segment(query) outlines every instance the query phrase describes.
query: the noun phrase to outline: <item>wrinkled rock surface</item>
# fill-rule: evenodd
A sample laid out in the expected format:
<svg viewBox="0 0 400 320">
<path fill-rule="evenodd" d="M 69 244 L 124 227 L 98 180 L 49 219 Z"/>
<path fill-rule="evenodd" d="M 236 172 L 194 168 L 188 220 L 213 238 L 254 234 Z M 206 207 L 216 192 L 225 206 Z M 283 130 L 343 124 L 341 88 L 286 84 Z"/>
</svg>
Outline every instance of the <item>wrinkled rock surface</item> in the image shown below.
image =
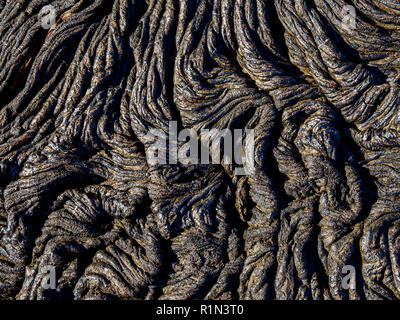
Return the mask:
<svg viewBox="0 0 400 320">
<path fill-rule="evenodd" d="M 0 299 L 396 299 L 400 298 L 400 5 L 396 0 L 0 0 Z M 154 128 L 167 132 L 170 121 L 176 121 L 180 129 L 253 129 L 255 133 L 255 172 L 236 177 L 233 164 L 193 165 L 149 165 L 146 156 L 150 143 L 146 134 Z M 48 31 L 42 27 L 39 12 L 46 4 L 56 8 L 56 23 Z M 355 266 L 356 288 L 342 288 L 343 266 Z M 57 278 L 56 290 L 43 288 L 46 266 L 55 267 Z M 355 7 L 355 29 L 350 29 L 342 12 L 346 4 Z"/>
</svg>

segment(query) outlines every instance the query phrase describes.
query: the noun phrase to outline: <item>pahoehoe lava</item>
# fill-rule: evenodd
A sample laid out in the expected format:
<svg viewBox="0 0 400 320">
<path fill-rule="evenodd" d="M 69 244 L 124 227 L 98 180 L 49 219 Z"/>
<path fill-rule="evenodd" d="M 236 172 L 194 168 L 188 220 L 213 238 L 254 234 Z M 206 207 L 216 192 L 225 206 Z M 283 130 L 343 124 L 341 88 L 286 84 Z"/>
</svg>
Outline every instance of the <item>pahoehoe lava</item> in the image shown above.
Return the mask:
<svg viewBox="0 0 400 320">
<path fill-rule="evenodd" d="M 375 300 L 400 298 L 400 1 L 393 0 L 0 0 L 0 299 L 158 299 Z M 235 166 L 222 159 L 219 164 L 149 164 L 146 156 L 152 142 L 147 137 L 152 128 L 168 133 L 170 121 L 175 121 L 180 129 L 253 129 L 255 134 L 255 171 L 242 177 L 234 174 Z M 55 8 L 57 22 L 49 29 L 42 28 L 39 11 L 48 4 Z M 356 269 L 356 286 L 346 290 L 342 284 L 343 268 L 349 265 Z M 44 288 L 45 266 L 54 266 L 58 283 L 55 289 Z M 343 7 L 354 7 L 356 27 L 350 30 L 344 21 Z"/>
</svg>

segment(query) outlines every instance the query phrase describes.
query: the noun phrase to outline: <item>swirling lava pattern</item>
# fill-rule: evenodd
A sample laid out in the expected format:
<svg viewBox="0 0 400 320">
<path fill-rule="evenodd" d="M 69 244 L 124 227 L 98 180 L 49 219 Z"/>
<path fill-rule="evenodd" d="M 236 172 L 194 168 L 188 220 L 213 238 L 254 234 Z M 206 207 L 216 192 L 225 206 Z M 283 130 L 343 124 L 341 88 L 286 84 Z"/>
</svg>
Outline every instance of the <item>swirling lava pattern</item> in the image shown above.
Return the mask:
<svg viewBox="0 0 400 320">
<path fill-rule="evenodd" d="M 0 298 L 5 299 L 394 299 L 400 299 L 400 3 L 395 0 L 16 0 L 0 0 Z M 152 128 L 168 132 L 169 121 L 176 121 L 180 129 L 253 129 L 255 133 L 255 171 L 242 177 L 234 174 L 235 165 L 222 162 L 210 165 L 149 165 L 146 155 L 151 143 L 147 134 Z M 56 9 L 56 23 L 48 30 L 42 28 L 39 12 L 47 4 Z M 347 265 L 355 266 L 357 287 L 345 290 L 342 285 L 342 268 Z M 347 4 L 355 7 L 356 27 L 350 30 L 343 22 L 343 9 Z M 57 289 L 44 289 L 45 266 L 56 268 Z"/>
</svg>

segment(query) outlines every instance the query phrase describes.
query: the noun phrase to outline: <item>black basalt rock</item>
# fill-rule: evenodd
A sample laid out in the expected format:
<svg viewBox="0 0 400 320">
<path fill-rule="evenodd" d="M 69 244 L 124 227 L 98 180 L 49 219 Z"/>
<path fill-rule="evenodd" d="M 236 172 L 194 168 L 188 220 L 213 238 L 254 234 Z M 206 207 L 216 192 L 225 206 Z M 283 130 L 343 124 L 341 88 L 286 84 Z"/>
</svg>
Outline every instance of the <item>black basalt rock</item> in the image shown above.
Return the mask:
<svg viewBox="0 0 400 320">
<path fill-rule="evenodd" d="M 240 299 L 373 300 L 400 299 L 400 3 L 392 0 L 105 0 L 1 0 L 0 5 L 0 299 Z M 191 129 L 199 141 L 201 130 L 245 130 L 254 132 L 254 169 L 244 175 L 235 174 L 238 165 L 221 158 L 218 163 L 170 163 L 151 163 L 148 157 L 153 145 L 148 133 L 156 131 L 169 136 L 172 121 L 179 131 Z M 54 270 L 55 287 L 44 286 L 49 270 Z M 346 287 L 344 270 L 349 270 L 355 281 Z M 212 155 L 223 145 L 209 147 Z M 167 138 L 167 152 L 174 146 Z"/>
</svg>

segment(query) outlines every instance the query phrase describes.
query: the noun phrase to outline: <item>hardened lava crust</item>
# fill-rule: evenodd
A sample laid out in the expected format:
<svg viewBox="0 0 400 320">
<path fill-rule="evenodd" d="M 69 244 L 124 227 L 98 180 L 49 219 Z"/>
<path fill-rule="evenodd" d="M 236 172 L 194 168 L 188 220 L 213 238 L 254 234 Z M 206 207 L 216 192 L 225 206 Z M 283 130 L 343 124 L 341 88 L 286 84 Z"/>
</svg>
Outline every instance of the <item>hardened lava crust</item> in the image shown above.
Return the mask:
<svg viewBox="0 0 400 320">
<path fill-rule="evenodd" d="M 375 300 L 400 298 L 400 1 L 393 0 L 0 0 L 0 299 L 156 299 Z M 236 165 L 225 160 L 212 164 L 149 163 L 151 144 L 148 133 L 155 129 L 168 134 L 171 122 L 183 129 L 251 130 L 254 134 L 254 170 L 242 175 L 235 175 Z M 49 29 L 43 26 L 43 9 L 54 8 L 55 20 Z M 43 285 L 51 266 L 57 279 L 55 288 Z M 351 287 L 343 285 L 343 270 L 355 271 Z"/>
</svg>

